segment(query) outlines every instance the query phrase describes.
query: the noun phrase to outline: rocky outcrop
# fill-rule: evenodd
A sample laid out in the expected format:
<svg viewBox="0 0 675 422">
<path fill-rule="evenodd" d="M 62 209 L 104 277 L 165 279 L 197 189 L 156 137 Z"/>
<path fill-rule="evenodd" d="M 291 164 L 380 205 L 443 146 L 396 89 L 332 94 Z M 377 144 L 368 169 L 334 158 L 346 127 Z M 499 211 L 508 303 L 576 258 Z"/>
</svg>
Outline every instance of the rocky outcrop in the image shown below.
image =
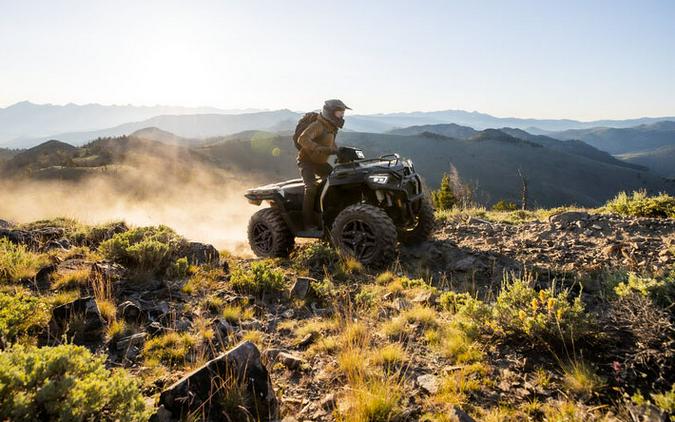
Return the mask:
<svg viewBox="0 0 675 422">
<path fill-rule="evenodd" d="M 219 253 L 213 245 L 196 242 L 187 242 L 185 246 L 179 251 L 177 255 L 182 257 L 186 257 L 191 265 L 207 264 L 216 265 L 219 263 Z"/>
<path fill-rule="evenodd" d="M 207 421 L 235 420 L 240 421 L 273 421 L 278 419 L 279 408 L 267 369 L 262 363 L 260 352 L 253 343 L 246 341 L 227 352 L 211 360 L 201 367 L 185 376 L 162 392 L 159 399 L 159 409 L 151 420 L 158 421 L 168 421 L 183 420 L 189 415 L 195 415 L 197 419 Z"/>
<path fill-rule="evenodd" d="M 89 296 L 80 298 L 68 303 L 55 307 L 52 312 L 52 317 L 49 323 L 49 330 L 43 339 L 43 343 L 50 344 L 58 343 L 64 339 L 75 344 L 86 346 L 93 349 L 99 346 L 103 343 L 103 339 L 105 322 L 101 315 L 94 297 Z"/>
</svg>

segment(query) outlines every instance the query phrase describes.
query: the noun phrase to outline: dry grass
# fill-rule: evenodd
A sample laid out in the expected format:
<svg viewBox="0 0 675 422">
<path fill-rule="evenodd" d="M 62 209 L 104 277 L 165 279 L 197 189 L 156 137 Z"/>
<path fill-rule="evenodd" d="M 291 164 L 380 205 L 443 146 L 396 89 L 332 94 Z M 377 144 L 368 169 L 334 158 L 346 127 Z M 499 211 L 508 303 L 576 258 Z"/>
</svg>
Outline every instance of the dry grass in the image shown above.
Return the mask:
<svg viewBox="0 0 675 422">
<path fill-rule="evenodd" d="M 594 369 L 588 364 L 579 360 L 575 360 L 567 364 L 563 365 L 563 382 L 566 390 L 578 396 L 589 397 L 596 393 L 604 384 L 603 379 L 597 375 Z"/>
<path fill-rule="evenodd" d="M 228 322 L 238 324 L 242 321 L 249 320 L 253 318 L 255 314 L 253 309 L 249 307 L 244 307 L 236 305 L 228 305 L 223 308 L 221 312 L 221 316 Z"/>
<path fill-rule="evenodd" d="M 394 343 L 392 344 L 388 344 L 380 348 L 373 350 L 371 356 L 370 361 L 374 364 L 387 369 L 402 365 L 407 361 L 407 354 L 402 346 L 398 343 Z"/>
<path fill-rule="evenodd" d="M 68 270 L 63 272 L 59 272 L 54 275 L 52 281 L 52 288 L 56 290 L 66 289 L 81 288 L 88 286 L 91 274 L 91 269 L 88 267 L 72 270 Z"/>
<path fill-rule="evenodd" d="M 30 251 L 23 245 L 16 245 L 4 237 L 0 239 L 0 282 L 16 282 L 22 279 L 34 278 L 38 270 L 49 263 L 49 259 L 46 255 L 35 253 Z"/>
<path fill-rule="evenodd" d="M 252 330 L 246 331 L 242 334 L 242 340 L 246 341 L 250 341 L 260 348 L 264 346 L 265 337 L 265 333 L 261 331 L 257 330 Z"/>
<path fill-rule="evenodd" d="M 400 403 L 403 396 L 403 389 L 400 380 L 393 377 L 375 377 L 365 380 L 361 380 L 356 384 L 350 387 L 343 399 L 348 410 L 344 415 L 338 414 L 336 420 L 345 422 L 382 421 L 390 421 L 397 420 L 403 410 Z"/>
</svg>

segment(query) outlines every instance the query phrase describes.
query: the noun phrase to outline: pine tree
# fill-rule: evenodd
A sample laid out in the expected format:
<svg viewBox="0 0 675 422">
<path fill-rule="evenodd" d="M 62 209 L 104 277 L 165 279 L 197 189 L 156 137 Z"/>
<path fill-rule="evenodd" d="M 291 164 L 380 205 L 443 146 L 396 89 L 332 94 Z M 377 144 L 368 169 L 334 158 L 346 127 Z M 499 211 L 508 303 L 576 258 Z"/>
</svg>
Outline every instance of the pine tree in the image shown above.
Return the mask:
<svg viewBox="0 0 675 422">
<path fill-rule="evenodd" d="M 441 183 L 439 190 L 432 192 L 432 200 L 434 205 L 437 210 L 446 210 L 450 209 L 457 204 L 457 199 L 455 195 L 451 186 L 450 178 L 448 174 L 444 174 L 442 178 Z"/>
</svg>

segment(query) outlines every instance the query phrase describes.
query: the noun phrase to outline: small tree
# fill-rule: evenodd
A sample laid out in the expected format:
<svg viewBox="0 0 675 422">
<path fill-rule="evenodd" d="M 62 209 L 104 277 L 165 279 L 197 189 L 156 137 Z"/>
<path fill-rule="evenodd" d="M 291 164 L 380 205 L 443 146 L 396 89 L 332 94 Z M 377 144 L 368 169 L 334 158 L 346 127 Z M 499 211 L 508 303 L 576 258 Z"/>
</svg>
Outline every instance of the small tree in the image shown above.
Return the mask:
<svg viewBox="0 0 675 422">
<path fill-rule="evenodd" d="M 450 209 L 457 204 L 457 199 L 453 191 L 451 184 L 449 175 L 445 173 L 442 178 L 440 187 L 437 191 L 432 191 L 432 200 L 434 205 L 436 209 L 441 210 L 446 210 Z"/>
<path fill-rule="evenodd" d="M 529 195 L 528 186 L 528 179 L 519 167 L 517 170 L 521 183 L 521 210 L 528 210 Z"/>
</svg>

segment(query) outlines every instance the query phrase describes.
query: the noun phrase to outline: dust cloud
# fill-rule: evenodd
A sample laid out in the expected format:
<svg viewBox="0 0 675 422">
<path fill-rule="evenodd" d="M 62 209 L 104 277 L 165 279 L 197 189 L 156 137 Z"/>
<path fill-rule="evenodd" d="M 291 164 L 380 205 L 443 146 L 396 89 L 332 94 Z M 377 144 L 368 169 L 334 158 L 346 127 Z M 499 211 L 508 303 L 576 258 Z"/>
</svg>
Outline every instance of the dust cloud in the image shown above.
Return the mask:
<svg viewBox="0 0 675 422">
<path fill-rule="evenodd" d="M 243 195 L 246 189 L 262 183 L 259 177 L 228 174 L 222 170 L 189 157 L 171 157 L 170 153 L 157 157 L 139 155 L 125 159 L 123 164 L 92 168 L 79 168 L 76 180 L 55 180 L 54 174 L 43 179 L 39 178 L 0 181 L 0 219 L 21 223 L 57 217 L 73 218 L 83 223 L 94 224 L 122 220 L 131 225 L 140 226 L 165 224 L 190 240 L 211 243 L 220 250 L 225 249 L 238 255 L 251 255 L 246 239 L 247 219 L 259 208 L 249 204 Z"/>
</svg>

